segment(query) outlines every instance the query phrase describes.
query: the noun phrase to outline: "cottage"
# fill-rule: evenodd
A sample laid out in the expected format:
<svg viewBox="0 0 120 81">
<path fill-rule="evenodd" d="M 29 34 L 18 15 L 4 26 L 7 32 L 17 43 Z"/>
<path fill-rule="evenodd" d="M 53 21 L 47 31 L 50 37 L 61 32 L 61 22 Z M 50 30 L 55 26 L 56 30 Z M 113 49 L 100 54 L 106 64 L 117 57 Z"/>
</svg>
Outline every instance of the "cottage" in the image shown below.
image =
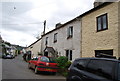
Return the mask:
<svg viewBox="0 0 120 81">
<path fill-rule="evenodd" d="M 43 52 L 45 56 L 67 56 L 69 60 L 73 61 L 76 58 L 80 57 L 80 52 L 81 52 L 80 48 L 81 50 L 80 46 L 81 38 L 80 40 L 81 36 L 81 25 L 80 21 L 81 22 L 79 17 L 75 18 L 73 20 L 69 21 L 64 24 L 60 25 L 61 24 L 56 25 L 59 27 L 57 27 L 51 31 L 46 33 L 47 34 L 42 35 L 42 52 Z"/>
<path fill-rule="evenodd" d="M 30 45 L 26 48 L 26 51 L 29 51 L 32 57 L 35 57 L 39 55 L 40 53 L 41 55 L 41 38 L 39 39 Z"/>
<path fill-rule="evenodd" d="M 120 11 L 120 2 L 104 2 L 106 3 L 101 3 L 99 4 L 89 11 L 81 15 L 82 19 L 82 48 L 81 46 L 82 50 L 82 57 L 93 57 L 103 55 L 120 57 L 120 13 L 119 15 Z"/>
</svg>

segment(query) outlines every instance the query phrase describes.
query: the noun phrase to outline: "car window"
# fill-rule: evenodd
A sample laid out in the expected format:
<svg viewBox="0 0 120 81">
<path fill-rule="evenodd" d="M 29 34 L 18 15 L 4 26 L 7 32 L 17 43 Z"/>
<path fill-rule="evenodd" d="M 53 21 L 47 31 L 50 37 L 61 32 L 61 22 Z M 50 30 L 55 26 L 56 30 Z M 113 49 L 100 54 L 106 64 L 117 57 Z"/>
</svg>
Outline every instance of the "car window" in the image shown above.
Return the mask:
<svg viewBox="0 0 120 81">
<path fill-rule="evenodd" d="M 55 59 L 50 57 L 49 60 L 50 63 L 56 63 Z"/>
<path fill-rule="evenodd" d="M 120 80 L 120 63 L 119 61 L 118 72 L 118 80 Z"/>
<path fill-rule="evenodd" d="M 49 62 L 49 58 L 45 57 L 41 57 L 40 61 L 45 62 Z"/>
<path fill-rule="evenodd" d="M 115 62 L 104 60 L 91 60 L 90 63 L 89 63 L 87 68 L 89 69 L 87 70 L 93 73 L 107 78 L 110 79 L 112 78 L 112 74 L 113 72 L 112 71 L 114 67 Z"/>
<path fill-rule="evenodd" d="M 76 65 L 74 66 L 81 70 L 85 69 L 87 64 L 88 64 L 88 61 L 90 60 L 84 59 L 79 59 L 81 60 L 77 61 Z"/>
</svg>

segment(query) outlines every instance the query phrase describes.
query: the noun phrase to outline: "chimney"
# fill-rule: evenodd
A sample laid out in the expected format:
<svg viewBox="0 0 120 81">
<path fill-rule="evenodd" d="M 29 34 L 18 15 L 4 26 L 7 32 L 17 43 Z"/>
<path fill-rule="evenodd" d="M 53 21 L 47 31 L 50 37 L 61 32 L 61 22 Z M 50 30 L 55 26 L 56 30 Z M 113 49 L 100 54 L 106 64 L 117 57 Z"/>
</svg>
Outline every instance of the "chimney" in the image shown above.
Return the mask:
<svg viewBox="0 0 120 81">
<path fill-rule="evenodd" d="M 96 7 L 106 2 L 109 2 L 113 0 L 95 0 L 94 3 L 94 7 Z"/>
<path fill-rule="evenodd" d="M 46 24 L 46 19 L 44 22 L 44 29 L 43 34 L 45 34 Z"/>
<path fill-rule="evenodd" d="M 61 23 L 57 23 L 55 26 L 55 28 L 57 28 L 61 26 L 62 24 Z"/>
<path fill-rule="evenodd" d="M 94 2 L 94 8 L 104 3 L 105 2 Z"/>
</svg>

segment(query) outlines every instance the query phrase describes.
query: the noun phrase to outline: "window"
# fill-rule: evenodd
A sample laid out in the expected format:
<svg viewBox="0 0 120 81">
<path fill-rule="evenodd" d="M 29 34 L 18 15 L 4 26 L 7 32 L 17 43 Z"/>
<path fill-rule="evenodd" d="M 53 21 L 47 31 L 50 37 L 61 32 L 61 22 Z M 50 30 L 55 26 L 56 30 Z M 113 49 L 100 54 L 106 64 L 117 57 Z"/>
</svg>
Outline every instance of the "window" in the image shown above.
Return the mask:
<svg viewBox="0 0 120 81">
<path fill-rule="evenodd" d="M 72 60 L 72 50 L 66 50 L 66 57 L 68 57 L 68 60 Z"/>
<path fill-rule="evenodd" d="M 97 18 L 97 32 L 100 31 L 108 29 L 108 25 L 107 14 L 103 14 L 105 15 L 102 15 L 98 17 Z"/>
<path fill-rule="evenodd" d="M 85 70 L 87 65 L 89 61 L 90 60 L 84 59 L 80 60 L 79 60 L 76 65 L 77 68 L 81 70 Z"/>
<path fill-rule="evenodd" d="M 67 30 L 67 38 L 72 38 L 73 36 L 73 26 L 70 26 Z"/>
<path fill-rule="evenodd" d="M 48 43 L 48 37 L 46 37 L 45 45 L 49 44 Z"/>
<path fill-rule="evenodd" d="M 114 58 L 113 55 L 113 49 L 109 50 L 95 50 L 95 57 L 105 57 Z"/>
<path fill-rule="evenodd" d="M 45 62 L 49 62 L 49 58 L 45 57 L 41 57 L 40 61 Z"/>
<path fill-rule="evenodd" d="M 96 74 L 100 76 L 107 77 L 105 78 L 111 79 L 112 78 L 112 74 L 114 66 L 115 66 L 115 62 L 104 60 L 91 60 L 89 64 L 88 65 L 87 70 L 92 73 Z"/>
<path fill-rule="evenodd" d="M 57 42 L 57 33 L 55 33 L 54 36 L 54 43 Z"/>
</svg>

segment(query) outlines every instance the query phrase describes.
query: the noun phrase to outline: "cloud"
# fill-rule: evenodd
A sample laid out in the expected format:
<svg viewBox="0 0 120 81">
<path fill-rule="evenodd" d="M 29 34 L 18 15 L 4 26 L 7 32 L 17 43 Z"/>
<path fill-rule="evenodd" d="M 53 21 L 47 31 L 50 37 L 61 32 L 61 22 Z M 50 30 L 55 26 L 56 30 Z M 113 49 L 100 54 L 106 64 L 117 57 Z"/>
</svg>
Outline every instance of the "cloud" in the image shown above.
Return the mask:
<svg viewBox="0 0 120 81">
<path fill-rule="evenodd" d="M 29 44 L 34 42 L 36 39 L 35 37 L 43 31 L 43 21 L 46 20 L 47 22 L 46 32 L 47 31 L 48 31 L 54 28 L 55 28 L 55 24 L 59 22 L 64 23 L 72 19 L 88 10 L 93 7 L 93 4 L 94 0 L 48 0 L 26 0 L 22 1 L 18 0 L 20 2 L 17 2 L 17 0 L 12 1 L 14 2 L 2 2 L 2 10 L 0 13 L 1 15 L 2 13 L 2 19 L 0 22 L 1 26 L 2 24 L 2 29 L 0 29 L 1 32 L 4 39 L 5 40 L 10 42 L 13 43 L 21 45 L 29 45 Z M 1 2 L 0 4 L 1 6 Z"/>
<path fill-rule="evenodd" d="M 2 13 L 4 14 L 8 14 L 6 15 L 12 16 L 22 14 L 32 9 L 32 3 L 30 2 L 2 2 Z"/>
<path fill-rule="evenodd" d="M 32 41 L 33 42 L 36 41 L 35 37 L 32 36 L 32 35 L 21 32 L 15 31 L 10 32 L 8 31 L 2 30 L 3 32 L 2 31 L 3 39 L 6 39 L 6 41 L 9 40 L 9 42 L 13 44 L 17 44 L 23 46 L 30 45 Z M 11 38 L 11 36 L 12 36 L 12 37 Z M 26 42 L 27 42 L 27 43 L 26 44 Z"/>
</svg>

